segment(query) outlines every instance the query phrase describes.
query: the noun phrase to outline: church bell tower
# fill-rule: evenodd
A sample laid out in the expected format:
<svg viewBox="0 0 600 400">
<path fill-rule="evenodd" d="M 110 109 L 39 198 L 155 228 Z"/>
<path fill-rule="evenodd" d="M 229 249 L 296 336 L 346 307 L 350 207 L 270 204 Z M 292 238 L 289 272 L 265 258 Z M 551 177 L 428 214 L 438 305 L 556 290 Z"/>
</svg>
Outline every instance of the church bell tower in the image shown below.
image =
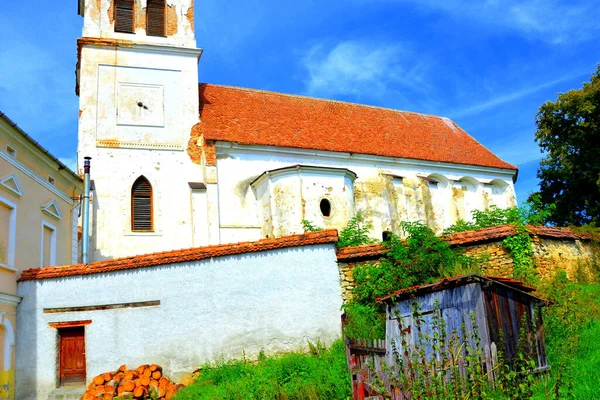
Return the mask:
<svg viewBox="0 0 600 400">
<path fill-rule="evenodd" d="M 192 246 L 190 198 L 190 182 L 203 182 L 201 167 L 193 162 L 187 152 L 192 127 L 198 123 L 198 78 L 197 65 L 202 51 L 196 47 L 194 31 L 194 0 L 79 0 L 79 13 L 83 18 L 83 35 L 78 41 L 77 92 L 80 98 L 78 145 L 78 165 L 82 167 L 84 156 L 92 157 L 92 178 L 94 182 L 90 246 L 91 261 Z"/>
</svg>

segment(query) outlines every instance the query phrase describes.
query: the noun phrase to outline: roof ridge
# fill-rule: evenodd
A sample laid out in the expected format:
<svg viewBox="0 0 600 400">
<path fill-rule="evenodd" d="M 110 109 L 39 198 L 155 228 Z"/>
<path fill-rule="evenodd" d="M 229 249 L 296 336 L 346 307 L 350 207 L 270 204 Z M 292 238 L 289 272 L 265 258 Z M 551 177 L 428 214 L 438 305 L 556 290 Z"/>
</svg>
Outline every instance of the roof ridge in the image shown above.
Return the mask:
<svg viewBox="0 0 600 400">
<path fill-rule="evenodd" d="M 286 248 L 337 242 L 338 236 L 336 228 L 320 231 L 303 233 L 275 238 L 267 238 L 252 242 L 243 242 L 205 246 L 143 254 L 99 261 L 86 264 L 79 264 L 34 268 L 23 271 L 18 281 L 38 280 L 109 272 L 195 261 L 209 258 Z"/>
<path fill-rule="evenodd" d="M 242 91 L 265 94 L 271 95 L 313 100 L 328 103 L 335 103 L 345 105 L 355 106 L 380 110 L 384 110 L 404 114 L 413 114 L 419 116 L 440 119 L 450 121 L 454 126 L 462 131 L 465 131 L 461 128 L 449 117 L 423 113 L 413 111 L 401 110 L 387 107 L 371 105 L 340 100 L 322 98 L 318 97 L 288 93 L 278 92 L 270 90 L 243 87 L 239 86 L 231 85 L 216 84 L 204 82 L 200 82 L 199 85 L 210 86 L 228 89 L 234 89 Z"/>
<path fill-rule="evenodd" d="M 460 246 L 498 240 L 506 237 L 515 235 L 517 232 L 515 224 L 504 224 L 500 225 L 464 231 L 437 235 L 451 246 Z M 336 256 L 338 261 L 347 262 L 351 262 L 356 259 L 381 257 L 390 250 L 380 243 L 346 247 L 338 249 Z M 530 225 L 526 225 L 526 229 L 529 234 L 557 239 L 574 240 L 593 240 L 591 236 L 583 234 L 577 234 L 569 227 L 553 227 Z"/>
</svg>

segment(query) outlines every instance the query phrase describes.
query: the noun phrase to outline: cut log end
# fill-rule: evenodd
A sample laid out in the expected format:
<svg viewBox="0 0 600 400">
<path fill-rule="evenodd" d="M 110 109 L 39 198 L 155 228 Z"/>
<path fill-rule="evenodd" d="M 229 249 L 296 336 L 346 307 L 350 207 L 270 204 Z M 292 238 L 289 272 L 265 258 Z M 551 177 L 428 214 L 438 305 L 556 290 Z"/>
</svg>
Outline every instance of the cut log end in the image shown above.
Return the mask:
<svg viewBox="0 0 600 400">
<path fill-rule="evenodd" d="M 170 400 L 184 385 L 175 383 L 169 380 L 162 372 L 162 367 L 155 364 L 144 364 L 133 370 L 128 370 L 126 365 L 121 365 L 117 371 L 103 373 L 93 378 L 86 391 L 81 398 L 81 400 L 90 400 L 107 399 L 112 400 L 116 398 L 138 400 L 145 399 L 150 395 L 154 398 L 160 400 Z"/>
</svg>

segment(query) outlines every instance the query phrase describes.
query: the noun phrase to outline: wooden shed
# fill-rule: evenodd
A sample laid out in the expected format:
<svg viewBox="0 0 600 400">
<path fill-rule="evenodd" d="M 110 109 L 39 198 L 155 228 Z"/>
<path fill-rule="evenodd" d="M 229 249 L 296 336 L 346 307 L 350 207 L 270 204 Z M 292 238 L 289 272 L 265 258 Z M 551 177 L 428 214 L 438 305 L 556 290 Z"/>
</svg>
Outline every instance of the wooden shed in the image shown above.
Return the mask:
<svg viewBox="0 0 600 400">
<path fill-rule="evenodd" d="M 492 371 L 496 350 L 510 363 L 519 350 L 519 337 L 526 338 L 527 342 L 522 343 L 537 362 L 537 371 L 548 370 L 544 341 L 541 308 L 547 302 L 533 294 L 535 288 L 525 285 L 521 282 L 511 279 L 474 275 L 468 275 L 460 277 L 445 279 L 435 283 L 400 290 L 377 300 L 386 304 L 387 311 L 386 330 L 387 365 L 397 364 L 397 356 L 406 357 L 415 350 L 424 351 L 428 358 L 432 356 L 432 340 L 428 341 L 422 338 L 445 338 L 445 346 L 450 347 L 450 338 L 454 336 L 456 343 L 463 343 L 458 350 L 465 352 L 468 343 L 473 350 L 478 346 L 482 350 L 484 367 L 488 371 Z"/>
</svg>

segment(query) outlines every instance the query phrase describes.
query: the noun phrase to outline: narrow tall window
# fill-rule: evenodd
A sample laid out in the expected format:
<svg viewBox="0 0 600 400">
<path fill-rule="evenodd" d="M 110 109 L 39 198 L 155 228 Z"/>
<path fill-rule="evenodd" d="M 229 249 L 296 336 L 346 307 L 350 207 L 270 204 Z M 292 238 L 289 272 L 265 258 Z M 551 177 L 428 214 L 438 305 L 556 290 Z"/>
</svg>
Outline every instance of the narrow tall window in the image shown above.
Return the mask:
<svg viewBox="0 0 600 400">
<path fill-rule="evenodd" d="M 141 176 L 133 184 L 131 196 L 132 231 L 153 231 L 153 211 L 152 207 L 153 199 L 152 188 L 149 182 L 145 177 Z"/>
<path fill-rule="evenodd" d="M 56 261 L 55 260 L 56 247 L 55 228 L 45 223 L 42 223 L 42 236 L 41 263 L 40 261 L 41 267 L 55 265 Z"/>
<path fill-rule="evenodd" d="M 146 31 L 147 35 L 152 36 L 166 36 L 165 29 L 165 0 L 148 0 L 147 5 L 147 26 Z"/>
<path fill-rule="evenodd" d="M 12 245 L 10 236 L 11 232 L 11 225 L 12 215 L 13 209 L 7 205 L 0 202 L 0 264 L 5 265 L 9 265 L 9 254 L 11 245 Z"/>
<path fill-rule="evenodd" d="M 114 10 L 115 14 L 114 18 L 115 20 L 115 32 L 134 33 L 134 0 L 115 0 L 115 6 Z"/>
</svg>

